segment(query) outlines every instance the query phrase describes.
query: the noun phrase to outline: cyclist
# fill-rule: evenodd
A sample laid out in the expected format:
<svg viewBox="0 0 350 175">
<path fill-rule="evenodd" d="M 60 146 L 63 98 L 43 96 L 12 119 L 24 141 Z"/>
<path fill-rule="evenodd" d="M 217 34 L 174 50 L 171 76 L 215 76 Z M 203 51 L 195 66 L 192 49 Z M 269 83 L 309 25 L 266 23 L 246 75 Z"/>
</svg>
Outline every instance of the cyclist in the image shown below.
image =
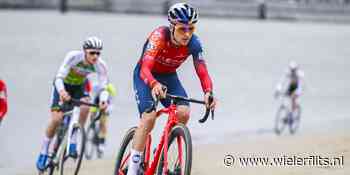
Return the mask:
<svg viewBox="0 0 350 175">
<path fill-rule="evenodd" d="M 165 26 L 157 27 L 149 36 L 144 45 L 141 57 L 134 71 L 134 75 L 133 79 L 135 95 L 140 115 L 140 122 L 136 130 L 131 151 L 131 157 L 129 162 L 128 175 L 136 175 L 140 166 L 140 159 L 145 146 L 145 142 L 149 133 L 153 129 L 156 118 L 156 111 L 145 112 L 153 106 L 153 96 L 162 97 L 161 103 L 166 107 L 170 105 L 170 101 L 164 98 L 166 94 L 162 87 L 166 86 L 169 93 L 181 96 L 187 96 L 186 92 L 181 83 L 176 72 L 177 68 L 192 54 L 195 69 L 200 80 L 207 106 L 213 109 L 215 108 L 216 100 L 209 105 L 209 98 L 212 94 L 213 89 L 212 82 L 207 70 L 202 48 L 199 38 L 194 33 L 198 16 L 197 10 L 187 3 L 176 3 L 169 8 L 168 13 L 168 20 L 170 23 L 169 27 Z M 189 118 L 190 109 L 188 102 L 178 102 L 177 115 L 180 122 L 186 124 Z"/>
<path fill-rule="evenodd" d="M 282 93 L 283 91 L 292 101 L 292 111 L 294 112 L 297 106 L 297 98 L 301 95 L 302 89 L 302 80 L 304 76 L 304 74 L 302 70 L 301 71 L 298 65 L 295 61 L 291 61 L 289 64 L 288 70 L 285 72 L 280 82 L 277 84 L 275 96 Z"/>
<path fill-rule="evenodd" d="M 8 109 L 7 100 L 7 93 L 6 86 L 5 82 L 1 79 L 0 80 L 0 125 L 6 114 Z"/>
<path fill-rule="evenodd" d="M 51 119 L 47 128 L 38 159 L 36 165 L 38 170 L 42 171 L 45 169 L 50 143 L 58 126 L 63 118 L 63 112 L 59 108 L 59 103 L 70 100 L 72 97 L 87 102 L 89 101 L 88 93 L 85 91 L 84 84 L 88 75 L 92 73 L 97 73 L 100 85 L 104 90 L 106 87 L 108 82 L 107 69 L 105 63 L 100 56 L 103 44 L 99 38 L 95 37 L 88 37 L 83 43 L 81 51 L 72 51 L 67 54 L 55 77 L 52 97 L 51 110 Z M 89 106 L 82 105 L 80 108 L 80 113 L 79 122 L 83 127 L 89 111 Z M 77 157 L 76 142 L 76 135 L 73 131 L 70 146 L 70 150 L 69 155 L 73 157 Z M 107 99 L 102 97 L 108 96 L 108 92 L 105 89 L 101 94 L 101 99 L 99 106 L 102 109 L 106 109 L 107 105 Z"/>
<path fill-rule="evenodd" d="M 107 101 L 108 105 L 106 109 L 102 112 L 99 124 L 98 142 L 99 142 L 97 149 L 99 153 L 99 155 L 102 155 L 104 151 L 107 132 L 107 126 L 108 116 L 110 116 L 113 108 L 112 103 L 113 98 L 116 94 L 116 90 L 112 83 L 108 83 L 106 89 L 109 94 L 108 100 Z M 88 92 L 92 91 L 91 95 L 93 98 L 94 103 L 97 104 L 99 103 L 100 99 L 101 92 L 103 92 L 103 88 L 97 84 L 92 83 L 92 81 L 88 80 L 87 86 Z M 90 107 L 90 112 L 91 120 L 93 120 L 93 118 L 99 110 L 95 107 Z"/>
</svg>

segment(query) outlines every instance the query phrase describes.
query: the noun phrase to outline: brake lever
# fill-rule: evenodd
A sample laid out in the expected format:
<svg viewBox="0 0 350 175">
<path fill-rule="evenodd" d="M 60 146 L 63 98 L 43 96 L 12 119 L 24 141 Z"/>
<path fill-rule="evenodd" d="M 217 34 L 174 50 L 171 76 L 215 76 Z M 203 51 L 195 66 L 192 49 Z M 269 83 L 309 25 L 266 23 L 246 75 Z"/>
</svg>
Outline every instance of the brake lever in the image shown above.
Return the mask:
<svg viewBox="0 0 350 175">
<path fill-rule="evenodd" d="M 209 103 L 211 104 L 214 100 L 214 99 L 212 92 L 209 98 Z M 214 112 L 215 114 L 214 109 L 210 109 L 211 113 L 211 117 L 213 121 L 214 119 Z"/>
</svg>

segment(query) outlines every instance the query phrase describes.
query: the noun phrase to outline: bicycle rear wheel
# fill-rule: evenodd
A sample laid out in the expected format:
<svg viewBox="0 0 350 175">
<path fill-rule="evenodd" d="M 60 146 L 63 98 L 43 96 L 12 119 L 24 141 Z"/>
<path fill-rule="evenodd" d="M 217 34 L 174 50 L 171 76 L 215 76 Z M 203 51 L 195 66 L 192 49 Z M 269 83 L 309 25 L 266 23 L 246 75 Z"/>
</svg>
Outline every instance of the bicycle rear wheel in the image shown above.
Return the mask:
<svg viewBox="0 0 350 175">
<path fill-rule="evenodd" d="M 278 134 L 278 135 L 282 133 L 285 127 L 288 122 L 287 119 L 288 119 L 288 115 L 289 111 L 288 110 L 285 106 L 281 105 L 278 110 L 276 115 L 275 122 L 275 127 L 274 129 L 276 134 Z"/>
<path fill-rule="evenodd" d="M 295 110 L 297 111 L 293 112 L 295 113 L 291 115 L 291 120 L 289 124 L 289 130 L 291 134 L 294 134 L 299 127 L 300 125 L 301 109 L 302 108 L 298 105 Z"/>
<path fill-rule="evenodd" d="M 55 167 L 49 167 L 48 175 L 49 173 L 49 175 L 53 175 L 54 173 Z"/>
<path fill-rule="evenodd" d="M 132 140 L 134 135 L 137 128 L 138 127 L 133 127 L 129 129 L 124 137 L 118 153 L 116 160 L 115 166 L 114 175 L 125 175 L 127 174 L 128 164 L 130 156 L 130 151 L 132 147 Z"/>
<path fill-rule="evenodd" d="M 73 129 L 74 132 L 76 132 L 77 142 L 76 141 L 77 146 L 76 147 L 77 153 L 76 157 L 73 157 L 67 153 L 67 149 L 64 149 L 64 151 L 60 161 L 61 163 L 60 170 L 61 168 L 61 175 L 77 175 L 80 169 L 82 161 L 85 148 L 86 137 L 84 128 L 79 124 L 76 124 Z"/>
<path fill-rule="evenodd" d="M 167 172 L 167 174 L 172 175 L 190 175 L 191 173 L 192 159 L 192 142 L 190 133 L 188 129 L 185 125 L 181 124 L 179 124 L 172 128 L 169 139 L 168 146 L 168 154 L 167 158 L 168 163 L 167 167 L 165 167 L 164 162 L 164 148 L 162 152 L 160 161 L 157 168 L 157 175 L 161 175 L 164 174 L 164 170 L 169 172 Z"/>
<path fill-rule="evenodd" d="M 93 155 L 93 154 L 97 152 L 98 136 L 98 132 L 96 128 L 95 123 L 91 123 L 88 128 L 86 133 L 87 137 L 87 141 L 85 147 L 85 156 L 88 160 L 92 159 Z"/>
</svg>

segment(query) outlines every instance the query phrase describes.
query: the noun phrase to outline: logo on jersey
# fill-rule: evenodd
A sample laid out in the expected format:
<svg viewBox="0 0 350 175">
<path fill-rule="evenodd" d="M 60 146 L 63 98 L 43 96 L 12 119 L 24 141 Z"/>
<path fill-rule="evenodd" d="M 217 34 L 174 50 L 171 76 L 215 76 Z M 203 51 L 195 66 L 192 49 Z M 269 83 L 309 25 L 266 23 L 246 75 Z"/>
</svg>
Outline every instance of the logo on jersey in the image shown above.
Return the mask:
<svg viewBox="0 0 350 175">
<path fill-rule="evenodd" d="M 75 66 L 77 67 L 72 67 L 72 71 L 76 74 L 80 76 L 86 76 L 91 73 L 94 72 L 90 69 L 89 69 L 81 67 Z"/>
<path fill-rule="evenodd" d="M 155 49 L 155 45 L 153 44 L 151 43 L 153 42 L 148 42 L 147 47 L 146 45 L 146 50 L 151 50 Z"/>
<path fill-rule="evenodd" d="M 134 155 L 132 158 L 133 163 L 139 163 L 141 159 L 141 156 L 139 155 Z"/>
<path fill-rule="evenodd" d="M 161 57 L 158 59 L 156 61 L 164 65 L 166 65 L 172 67 L 177 67 L 181 65 L 186 59 L 186 57 L 184 57 L 188 55 L 181 55 L 181 56 L 182 57 L 178 56 L 171 58 L 167 58 Z"/>
<path fill-rule="evenodd" d="M 198 55 L 198 59 L 202 61 L 204 61 L 204 59 L 203 52 L 199 52 Z"/>
</svg>

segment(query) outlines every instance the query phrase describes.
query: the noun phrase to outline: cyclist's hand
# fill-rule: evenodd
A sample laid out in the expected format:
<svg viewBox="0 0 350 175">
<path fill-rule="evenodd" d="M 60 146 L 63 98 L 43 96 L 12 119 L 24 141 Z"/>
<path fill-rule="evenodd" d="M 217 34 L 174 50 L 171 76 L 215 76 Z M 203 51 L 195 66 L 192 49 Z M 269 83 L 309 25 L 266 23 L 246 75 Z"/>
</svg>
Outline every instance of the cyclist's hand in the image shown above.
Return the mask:
<svg viewBox="0 0 350 175">
<path fill-rule="evenodd" d="M 211 109 L 214 110 L 216 106 L 217 100 L 214 98 L 212 93 L 211 92 L 207 92 L 206 94 L 205 92 L 204 98 L 205 104 L 206 102 L 206 107 Z M 210 102 L 209 99 L 211 96 L 213 99 L 213 100 L 210 105 L 209 102 Z"/>
<path fill-rule="evenodd" d="M 60 100 L 63 101 L 69 101 L 71 98 L 67 91 L 66 90 L 62 90 L 59 92 L 60 98 Z"/>
<path fill-rule="evenodd" d="M 108 107 L 108 103 L 105 101 L 100 101 L 99 106 L 99 108 L 103 111 L 105 111 L 107 108 Z"/>
<path fill-rule="evenodd" d="M 166 96 L 166 91 L 164 91 L 164 86 L 162 84 L 158 83 L 152 88 L 152 95 L 156 97 L 165 98 Z"/>
</svg>

